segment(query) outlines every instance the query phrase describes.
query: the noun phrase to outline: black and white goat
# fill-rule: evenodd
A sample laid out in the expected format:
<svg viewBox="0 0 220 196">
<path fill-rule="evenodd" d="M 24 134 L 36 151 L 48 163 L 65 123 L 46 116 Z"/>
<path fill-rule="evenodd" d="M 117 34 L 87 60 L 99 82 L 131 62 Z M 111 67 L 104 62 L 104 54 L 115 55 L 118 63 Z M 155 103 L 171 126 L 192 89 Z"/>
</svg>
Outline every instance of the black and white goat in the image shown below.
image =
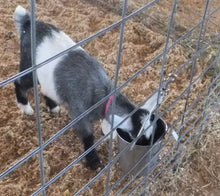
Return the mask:
<svg viewBox="0 0 220 196">
<path fill-rule="evenodd" d="M 109 94 L 111 90 L 112 84 L 100 63 L 86 52 L 83 48 L 77 46 L 77 48 L 58 58 L 42 67 L 37 70 L 37 75 L 38 81 L 41 87 L 41 91 L 45 99 L 47 107 L 53 112 L 58 111 L 58 104 L 64 104 L 67 108 L 71 118 L 75 118 L 93 105 Z M 40 21 L 36 21 L 36 63 L 38 64 L 59 53 L 69 48 L 76 43 L 62 31 L 52 25 Z M 15 11 L 14 16 L 15 24 L 19 34 L 20 40 L 20 71 L 23 71 L 31 66 L 31 45 L 30 22 L 30 14 L 27 10 L 20 6 L 18 6 Z M 106 105 L 107 101 L 84 118 L 74 125 L 77 135 L 81 140 L 84 145 L 84 149 L 86 150 L 92 146 L 94 142 L 93 140 L 92 125 L 94 121 L 103 118 L 110 122 L 110 113 L 108 110 L 105 115 Z M 20 78 L 15 81 L 15 89 L 18 106 L 19 106 L 23 113 L 31 115 L 34 112 L 28 101 L 27 94 L 28 90 L 33 87 L 32 74 L 28 74 Z M 148 110 L 140 109 L 120 126 L 121 129 L 130 133 L 135 137 L 137 134 L 143 123 L 145 116 L 148 115 Z M 120 93 L 116 94 L 116 106 L 115 115 L 121 118 L 134 110 L 136 106 Z M 90 168 L 95 169 L 100 166 L 100 161 L 95 149 L 86 155 L 86 163 Z M 150 139 L 152 129 L 149 129 L 145 135 Z"/>
</svg>

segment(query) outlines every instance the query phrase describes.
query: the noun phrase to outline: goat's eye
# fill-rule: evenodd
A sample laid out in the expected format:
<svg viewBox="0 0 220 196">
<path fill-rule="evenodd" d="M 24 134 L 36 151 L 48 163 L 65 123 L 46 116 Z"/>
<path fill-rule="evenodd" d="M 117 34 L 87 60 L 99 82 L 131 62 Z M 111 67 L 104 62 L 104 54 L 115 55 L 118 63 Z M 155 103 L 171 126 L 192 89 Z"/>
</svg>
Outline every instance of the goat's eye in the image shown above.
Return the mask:
<svg viewBox="0 0 220 196">
<path fill-rule="evenodd" d="M 155 115 L 153 113 L 150 118 L 150 121 L 153 121 L 155 119 Z"/>
</svg>

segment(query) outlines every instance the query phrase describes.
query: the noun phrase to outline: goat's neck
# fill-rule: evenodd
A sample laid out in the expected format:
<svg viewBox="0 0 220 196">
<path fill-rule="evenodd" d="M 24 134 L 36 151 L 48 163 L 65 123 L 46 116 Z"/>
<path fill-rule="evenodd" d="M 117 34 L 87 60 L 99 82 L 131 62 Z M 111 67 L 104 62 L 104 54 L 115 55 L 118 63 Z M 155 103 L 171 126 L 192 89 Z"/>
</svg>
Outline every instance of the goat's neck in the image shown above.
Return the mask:
<svg viewBox="0 0 220 196">
<path fill-rule="evenodd" d="M 131 112 L 135 109 L 135 105 L 125 96 L 122 94 L 120 93 L 116 95 L 115 106 L 113 113 L 114 115 L 114 126 L 115 126 L 119 123 Z M 111 109 L 112 101 L 110 105 L 110 106 L 105 118 L 110 124 L 112 120 L 112 114 Z M 127 125 L 129 128 L 131 122 L 130 118 L 124 123 L 123 123 L 127 130 Z"/>
</svg>

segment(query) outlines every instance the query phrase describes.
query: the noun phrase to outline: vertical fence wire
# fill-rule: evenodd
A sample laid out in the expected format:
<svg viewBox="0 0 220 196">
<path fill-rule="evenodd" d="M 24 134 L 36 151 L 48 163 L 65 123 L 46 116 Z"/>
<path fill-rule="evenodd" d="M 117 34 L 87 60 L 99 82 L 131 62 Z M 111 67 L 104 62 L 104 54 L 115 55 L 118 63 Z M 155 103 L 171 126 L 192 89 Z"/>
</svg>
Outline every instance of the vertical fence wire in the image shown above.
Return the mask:
<svg viewBox="0 0 220 196">
<path fill-rule="evenodd" d="M 209 20 L 205 20 L 203 29 L 202 38 L 201 37 L 202 41 L 202 46 L 205 41 L 205 36 L 207 31 L 207 27 Z M 214 0 L 210 0 L 207 10 L 207 15 L 209 15 L 211 11 L 211 10 Z"/>
<path fill-rule="evenodd" d="M 206 0 L 206 2 L 203 14 L 201 21 L 202 21 L 200 25 L 200 31 L 199 29 L 198 39 L 195 52 L 197 52 L 200 48 L 201 40 L 203 29 L 203 28 L 205 21 L 206 13 L 208 8 L 209 0 Z M 192 64 L 191 68 L 191 72 L 189 84 L 189 88 L 187 94 L 185 105 L 184 112 L 184 114 L 188 105 L 189 98 L 191 90 L 191 87 L 194 75 L 196 65 L 197 57 L 195 57 Z M 183 125 L 185 117 L 185 116 L 183 116 L 182 123 Z"/>
<path fill-rule="evenodd" d="M 168 47 L 169 41 L 172 28 L 174 17 L 175 12 L 177 3 L 177 0 L 173 0 L 171 13 L 169 21 L 167 33 L 165 43 L 162 59 L 161 69 L 159 82 L 158 97 L 157 95 L 156 109 L 155 114 L 156 112 L 156 117 L 153 122 L 152 124 L 153 128 L 154 126 L 150 143 L 151 148 L 153 145 L 153 143 L 155 135 L 155 129 L 156 123 L 158 119 L 159 109 L 159 102 L 161 94 L 160 92 L 162 91 L 162 84 L 164 76 L 164 69 L 166 61 L 168 50 L 167 51 Z M 149 156 L 151 161 L 152 159 L 152 151 L 150 151 L 150 155 Z M 150 172 L 150 165 L 149 163 L 148 169 Z"/>
<path fill-rule="evenodd" d="M 191 68 L 191 73 L 190 77 L 189 86 L 190 87 L 187 93 L 186 101 L 185 103 L 184 114 L 186 109 L 186 108 L 188 105 L 189 97 L 191 89 L 192 82 L 195 70 L 197 58 L 198 57 L 194 58 Z M 207 0 L 206 3 L 203 16 L 202 15 L 202 20 L 200 21 L 202 21 L 199 32 L 198 37 L 197 45 L 196 48 L 196 52 L 198 51 L 200 47 L 201 41 L 200 41 L 202 36 L 203 26 L 205 22 L 206 10 L 207 12 L 209 0 Z M 184 122 L 185 115 L 182 120 L 182 125 Z"/>
<path fill-rule="evenodd" d="M 164 69 L 166 61 L 168 49 L 168 46 L 171 32 L 173 21 L 175 11 L 177 2 L 177 0 L 173 0 L 173 4 L 172 4 L 173 6 L 172 7 L 171 14 L 168 27 L 167 34 L 165 42 L 165 44 L 162 57 L 161 71 L 160 72 L 159 84 L 158 93 L 159 91 L 157 98 L 156 112 L 156 116 L 158 116 L 159 112 L 159 102 L 161 94 L 160 93 L 162 89 L 162 84 L 164 76 Z M 152 146 L 154 138 L 155 132 L 154 130 L 152 135 L 151 142 L 151 146 Z M 153 123 L 153 125 L 154 127 L 157 119 L 156 117 Z"/>
<path fill-rule="evenodd" d="M 115 75 L 114 84 L 112 91 L 114 90 L 115 91 L 113 95 L 113 99 L 111 109 L 112 118 L 111 121 L 111 131 L 109 145 L 109 163 L 112 159 L 113 149 L 113 143 L 114 119 L 114 113 L 116 102 L 116 91 L 118 80 L 120 66 L 121 56 L 123 40 L 124 31 L 124 27 L 125 23 L 123 21 L 120 26 L 120 33 L 119 37 L 118 50 L 116 66 L 116 71 Z M 106 191 L 104 192 L 108 192 L 110 180 L 110 177 L 111 167 L 109 167 L 107 172 L 106 187 Z M 124 0 L 123 3 L 122 15 L 122 19 L 125 17 L 127 8 L 127 0 Z"/>
<path fill-rule="evenodd" d="M 43 150 L 42 145 L 43 142 L 41 128 L 41 123 L 40 112 L 39 101 L 38 86 L 38 82 L 37 75 L 36 71 L 33 71 L 33 75 L 34 93 L 35 102 L 36 116 L 37 125 L 38 137 L 38 145 L 40 149 L 39 152 L 40 170 L 41 182 L 41 186 L 43 187 L 45 183 L 44 168 Z M 35 0 L 30 0 L 31 12 L 31 56 L 32 66 L 35 66 L 36 64 L 36 29 L 35 10 Z M 46 192 L 47 191 L 43 190 L 43 196 L 46 196 Z"/>
</svg>

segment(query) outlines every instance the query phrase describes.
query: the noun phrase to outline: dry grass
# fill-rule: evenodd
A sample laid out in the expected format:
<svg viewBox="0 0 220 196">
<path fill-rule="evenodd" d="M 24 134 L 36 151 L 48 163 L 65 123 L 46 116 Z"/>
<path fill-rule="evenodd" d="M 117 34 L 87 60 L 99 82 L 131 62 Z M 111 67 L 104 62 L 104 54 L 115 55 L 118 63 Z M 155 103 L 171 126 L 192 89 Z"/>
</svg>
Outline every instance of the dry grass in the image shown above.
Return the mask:
<svg viewBox="0 0 220 196">
<path fill-rule="evenodd" d="M 155 195 L 187 195 L 198 194 L 194 191 L 199 190 L 201 194 L 205 194 L 209 191 L 214 195 L 219 186 L 219 180 L 211 181 L 219 175 L 214 171 L 219 171 L 219 160 L 214 159 L 218 150 L 218 140 L 213 141 L 220 136 L 216 130 L 215 134 L 209 126 L 207 134 L 201 141 L 202 148 L 190 150 L 185 156 L 175 174 L 168 170 L 153 184 L 157 187 L 151 189 Z M 90 4 L 77 0 L 54 1 L 50 0 L 36 0 L 37 4 L 36 9 L 38 18 L 56 25 L 65 31 L 72 38 L 77 41 L 81 40 L 101 29 L 117 21 L 121 17 L 111 10 L 107 10 L 94 4 Z M 37 146 L 37 137 L 35 117 L 22 116 L 15 102 L 13 85 L 11 84 L 0 89 L 1 102 L 0 107 L 0 128 L 1 132 L 0 141 L 0 171 L 2 172 Z M 140 24 L 141 17 L 136 20 L 127 22 L 125 26 L 124 39 L 119 80 L 120 84 L 130 77 L 154 57 L 163 51 L 165 38 L 161 31 L 157 31 L 153 27 L 157 26 L 154 20 L 148 21 L 150 25 Z M 1 7 L 0 32 L 0 42 L 1 46 L 0 55 L 0 81 L 16 74 L 19 56 L 19 46 L 13 23 L 12 15 L 15 8 L 18 4 L 28 7 L 29 0 L 0 0 Z M 82 153 L 82 146 L 71 130 L 69 130 L 44 150 L 44 159 L 46 180 L 50 179 Z M 40 187 L 38 155 L 34 157 L 11 174 L 0 181 L 0 195 L 29 195 Z M 110 77 L 113 78 L 115 66 L 118 43 L 119 27 L 85 45 L 85 49 L 102 63 Z M 94 172 L 88 170 L 81 161 L 47 189 L 48 195 L 72 195 L 96 175 L 98 171 Z M 158 83 L 161 65 L 161 58 L 123 90 L 133 102 L 139 103 L 145 99 L 158 87 Z M 40 101 L 43 136 L 44 142 L 70 121 L 67 113 L 64 109 L 56 116 L 49 114 L 42 100 Z M 168 53 L 165 69 L 165 78 L 169 73 L 178 69 L 189 57 L 189 52 L 182 45 L 177 45 Z M 188 85 L 190 71 L 188 67 L 181 72 L 175 82 L 171 84 L 169 96 L 163 104 L 161 110 L 167 107 Z M 104 174 L 82 195 L 101 195 L 105 189 L 106 174 Z M 164 118 L 171 124 L 182 112 L 185 102 L 182 98 L 173 108 L 166 113 Z M 210 76 L 204 76 L 193 88 L 193 95 L 189 97 L 191 103 L 210 82 Z M 104 164 L 108 163 L 108 142 L 99 145 L 98 151 Z M 111 184 L 115 183 L 122 175 L 118 163 L 112 168 L 111 177 Z M 203 60 L 199 57 L 195 75 L 197 76 L 210 62 L 212 58 Z M 168 9 L 164 7 L 162 11 L 157 7 L 152 7 L 158 17 L 163 16 Z M 96 139 L 102 137 L 99 125 L 95 132 Z M 132 188 L 128 188 L 122 195 L 127 195 Z M 168 19 L 163 19 L 161 23 L 167 24 Z M 142 179 L 138 179 L 133 185 L 134 186 Z M 128 177 L 121 185 L 125 184 L 129 179 Z M 198 179 L 205 178 L 204 183 Z M 118 149 L 114 148 L 114 156 Z M 110 193 L 114 195 L 117 189 Z M 138 1 L 141 5 L 144 1 Z M 166 1 L 170 7 L 170 1 Z M 217 151 L 211 151 L 212 147 Z M 211 160 L 217 164 L 211 164 Z M 130 2 L 134 4 L 135 0 Z M 33 106 L 33 98 L 31 102 Z M 188 145 L 185 149 L 189 149 Z"/>
</svg>

